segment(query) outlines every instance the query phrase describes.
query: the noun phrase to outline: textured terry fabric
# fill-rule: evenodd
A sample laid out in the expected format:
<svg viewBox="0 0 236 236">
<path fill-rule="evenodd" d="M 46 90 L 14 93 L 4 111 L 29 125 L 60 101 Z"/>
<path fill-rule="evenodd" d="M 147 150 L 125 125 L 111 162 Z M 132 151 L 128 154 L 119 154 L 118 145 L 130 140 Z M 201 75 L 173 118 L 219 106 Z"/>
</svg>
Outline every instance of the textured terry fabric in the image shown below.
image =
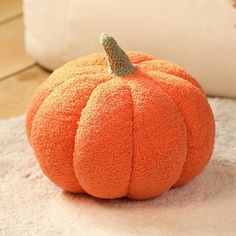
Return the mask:
<svg viewBox="0 0 236 236">
<path fill-rule="evenodd" d="M 183 164 L 186 158 L 186 132 L 183 120 L 175 105 L 167 95 L 161 91 L 159 87 L 155 86 L 151 83 L 146 78 L 140 77 L 140 73 L 136 72 L 137 79 L 130 78 L 129 83 L 132 91 L 133 107 L 133 123 L 134 127 L 133 132 L 133 165 L 128 196 L 128 197 L 136 199 L 150 198 L 159 195 L 169 189 L 177 180 L 183 167 Z"/>
<path fill-rule="evenodd" d="M 31 102 L 27 116 L 26 127 L 29 138 L 44 173 L 55 183 L 66 190 L 74 192 L 86 192 L 97 197 L 110 198 L 125 196 L 135 199 L 145 199 L 159 195 L 171 187 L 180 185 L 188 181 L 198 174 L 206 165 L 212 153 L 214 138 L 214 119 L 203 91 L 198 83 L 187 73 L 177 65 L 160 60 L 156 60 L 151 56 L 136 52 L 132 52 L 128 54 L 132 63 L 138 67 L 133 74 L 123 77 L 111 76 L 107 70 L 107 62 L 104 54 L 94 54 L 71 62 L 54 72 L 46 82 L 38 89 Z"/>
<path fill-rule="evenodd" d="M 126 81 L 115 78 L 107 83 L 101 84 L 95 89 L 88 102 L 86 107 L 82 112 L 78 127 L 75 143 L 75 151 L 74 156 L 75 166 L 75 170 L 78 179 L 85 191 L 94 196 L 106 198 L 115 198 L 127 195 L 130 176 L 132 171 L 133 141 L 133 125 L 131 93 Z"/>
<path fill-rule="evenodd" d="M 31 104 L 35 104 L 34 105 L 29 107 L 28 114 L 26 118 L 27 119 L 26 124 L 28 138 L 30 138 L 30 134 L 33 120 L 39 108 L 42 104 L 46 97 L 56 88 L 65 81 L 66 81 L 71 78 L 77 77 L 78 79 L 80 75 L 87 74 L 89 69 L 91 75 L 93 73 L 105 72 L 106 71 L 104 68 L 100 67 L 97 66 L 95 71 L 93 67 L 91 69 L 86 67 L 86 69 L 82 67 L 78 68 L 64 69 L 64 67 L 58 69 L 53 72 L 46 81 L 42 83 L 34 94 L 31 100 Z"/>
<path fill-rule="evenodd" d="M 165 73 L 177 76 L 186 80 L 191 83 L 198 88 L 204 93 L 203 89 L 201 87 L 197 81 L 181 67 L 171 62 L 163 60 L 151 60 L 149 61 L 145 61 L 142 63 L 140 63 L 140 68 L 143 70 L 147 71 L 147 70 L 164 72 Z"/>
<path fill-rule="evenodd" d="M 188 181 L 198 174 L 199 174 L 202 169 L 208 162 L 211 155 L 212 154 L 208 152 L 212 149 L 214 141 L 214 122 L 212 122 L 214 119 L 212 112 L 205 97 L 198 89 L 189 83 L 174 76 L 167 75 L 161 72 L 152 71 L 148 73 L 152 76 L 151 79 L 153 81 L 167 94 L 171 97 L 177 106 L 184 119 L 185 124 L 187 129 L 187 155 L 186 159 L 181 175 L 176 184 L 176 185 L 181 185 Z"/>
<path fill-rule="evenodd" d="M 46 175 L 55 183 L 69 191 L 82 191 L 75 177 L 73 169 L 73 162 L 74 140 L 77 127 L 77 122 L 80 116 L 82 110 L 85 106 L 90 95 L 94 88 L 100 83 L 110 79 L 105 76 L 101 77 L 89 75 L 90 76 L 80 76 L 78 81 L 77 76 L 73 77 L 55 89 L 45 100 L 37 112 L 32 125 L 31 134 L 31 142 L 41 166 Z"/>
</svg>

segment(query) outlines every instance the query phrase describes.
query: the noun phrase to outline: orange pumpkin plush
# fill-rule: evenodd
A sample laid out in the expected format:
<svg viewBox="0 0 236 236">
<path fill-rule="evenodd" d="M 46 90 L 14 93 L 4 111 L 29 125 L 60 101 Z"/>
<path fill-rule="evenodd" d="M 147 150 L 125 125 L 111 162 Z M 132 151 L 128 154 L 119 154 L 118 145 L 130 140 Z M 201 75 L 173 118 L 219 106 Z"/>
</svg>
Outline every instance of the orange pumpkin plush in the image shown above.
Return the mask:
<svg viewBox="0 0 236 236">
<path fill-rule="evenodd" d="M 110 199 L 126 196 L 132 199 L 146 199 L 158 196 L 172 187 L 183 185 L 201 172 L 208 162 L 212 153 L 214 140 L 214 120 L 212 112 L 202 89 L 193 77 L 177 65 L 140 52 L 124 52 L 111 35 L 101 34 L 101 41 L 106 53 L 93 54 L 70 62 L 53 72 L 50 76 L 35 93 L 30 104 L 26 120 L 26 125 L 28 137 L 43 171 L 51 181 L 67 191 L 74 192 L 85 192 L 97 197 Z"/>
</svg>

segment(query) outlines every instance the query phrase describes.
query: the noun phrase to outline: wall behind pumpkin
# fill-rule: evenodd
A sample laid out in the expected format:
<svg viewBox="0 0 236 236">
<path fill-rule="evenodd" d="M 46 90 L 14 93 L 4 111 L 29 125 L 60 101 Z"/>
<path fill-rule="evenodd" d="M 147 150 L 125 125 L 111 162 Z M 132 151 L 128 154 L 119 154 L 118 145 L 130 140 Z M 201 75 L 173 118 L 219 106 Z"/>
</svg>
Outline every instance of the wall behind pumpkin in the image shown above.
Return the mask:
<svg viewBox="0 0 236 236">
<path fill-rule="evenodd" d="M 186 69 L 197 78 L 209 95 L 236 97 L 236 10 L 233 6 L 231 1 L 223 0 L 203 0 L 195 1 L 181 0 L 177 1 L 173 0 L 165 1 L 147 0 L 101 0 L 97 1 L 89 0 L 24 0 L 25 34 L 27 51 L 42 65 L 51 70 L 58 67 L 69 60 L 102 50 L 98 40 L 100 32 L 110 32 L 117 38 L 124 49 L 142 51 L 153 55 L 157 57 L 175 62 Z"/>
</svg>

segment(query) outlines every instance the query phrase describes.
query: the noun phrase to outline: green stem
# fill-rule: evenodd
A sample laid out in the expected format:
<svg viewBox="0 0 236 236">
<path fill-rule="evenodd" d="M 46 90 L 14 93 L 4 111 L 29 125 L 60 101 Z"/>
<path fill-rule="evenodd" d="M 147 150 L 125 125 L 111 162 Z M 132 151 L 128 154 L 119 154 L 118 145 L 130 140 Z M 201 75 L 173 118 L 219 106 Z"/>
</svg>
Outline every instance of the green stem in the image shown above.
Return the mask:
<svg viewBox="0 0 236 236">
<path fill-rule="evenodd" d="M 127 54 L 123 51 L 112 36 L 106 33 L 102 33 L 100 39 L 100 41 L 104 49 L 107 56 L 109 62 L 109 66 L 111 73 L 117 76 L 126 76 L 134 72 L 135 68 L 135 67 L 130 61 Z"/>
</svg>

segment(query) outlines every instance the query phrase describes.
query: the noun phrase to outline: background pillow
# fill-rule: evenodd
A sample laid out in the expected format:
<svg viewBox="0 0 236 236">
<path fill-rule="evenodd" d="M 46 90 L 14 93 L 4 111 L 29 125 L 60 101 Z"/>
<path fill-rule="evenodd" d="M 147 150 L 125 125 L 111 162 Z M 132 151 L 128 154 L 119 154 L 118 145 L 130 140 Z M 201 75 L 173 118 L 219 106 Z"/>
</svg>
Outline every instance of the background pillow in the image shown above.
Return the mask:
<svg viewBox="0 0 236 236">
<path fill-rule="evenodd" d="M 142 51 L 153 55 L 159 58 L 172 61 L 182 66 L 197 78 L 209 95 L 226 96 L 236 97 L 236 10 L 233 6 L 231 1 L 215 0 L 216 1 L 202 0 L 196 1 L 180 0 L 177 5 L 175 0 L 163 1 L 147 0 L 111 0 L 101 0 L 97 1 L 89 0 L 24 0 L 25 28 L 26 49 L 40 64 L 49 69 L 55 69 L 69 60 L 102 50 L 98 40 L 100 32 L 109 32 L 117 38 L 124 49 Z"/>
</svg>

